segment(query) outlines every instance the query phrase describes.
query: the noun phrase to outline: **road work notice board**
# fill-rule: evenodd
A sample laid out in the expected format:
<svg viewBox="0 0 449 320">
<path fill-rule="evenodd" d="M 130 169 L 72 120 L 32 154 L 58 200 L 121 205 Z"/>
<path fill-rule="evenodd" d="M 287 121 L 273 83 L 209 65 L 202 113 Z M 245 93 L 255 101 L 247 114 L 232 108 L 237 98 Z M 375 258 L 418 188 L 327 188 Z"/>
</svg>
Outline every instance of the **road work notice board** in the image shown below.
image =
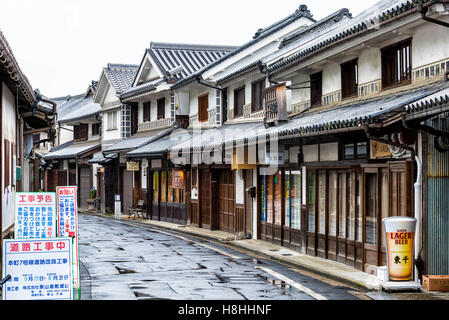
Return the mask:
<svg viewBox="0 0 449 320">
<path fill-rule="evenodd" d="M 51 239 L 39 239 L 29 240 L 11 239 L 3 241 L 3 278 L 10 274 L 13 278 L 5 284 L 3 291 L 3 296 L 4 300 L 72 300 L 73 296 L 72 263 L 72 238 L 53 238 Z"/>
</svg>

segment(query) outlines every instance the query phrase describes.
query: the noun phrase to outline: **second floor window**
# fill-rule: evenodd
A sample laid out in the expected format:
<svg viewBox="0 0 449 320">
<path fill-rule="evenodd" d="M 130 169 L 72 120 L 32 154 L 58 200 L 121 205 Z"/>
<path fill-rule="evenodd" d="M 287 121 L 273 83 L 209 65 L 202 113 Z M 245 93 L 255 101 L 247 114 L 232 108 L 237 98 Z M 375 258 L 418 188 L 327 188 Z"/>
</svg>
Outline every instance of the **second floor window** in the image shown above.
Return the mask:
<svg viewBox="0 0 449 320">
<path fill-rule="evenodd" d="M 388 47 L 382 49 L 382 87 L 385 88 L 403 84 L 407 84 L 411 82 L 411 39 L 409 39 Z"/>
<path fill-rule="evenodd" d="M 108 124 L 107 126 L 108 130 L 117 130 L 117 113 L 116 111 L 112 111 L 107 113 Z"/>
<path fill-rule="evenodd" d="M 262 110 L 263 108 L 263 94 L 265 87 L 265 79 L 260 81 L 259 81 L 252 84 L 252 96 L 251 100 L 252 106 L 252 112 L 256 112 Z"/>
<path fill-rule="evenodd" d="M 99 136 L 100 134 L 100 123 L 94 123 L 96 124 L 92 124 L 92 136 Z"/>
<path fill-rule="evenodd" d="M 342 87 L 342 99 L 358 96 L 358 60 L 356 59 L 345 63 L 341 65 Z"/>
<path fill-rule="evenodd" d="M 311 75 L 311 107 L 317 107 L 321 106 L 322 102 L 322 72 L 320 72 Z"/>
<path fill-rule="evenodd" d="M 74 128 L 74 141 L 78 142 L 79 141 L 84 141 L 88 140 L 88 124 L 81 124 L 79 125 L 75 125 Z"/>
<path fill-rule="evenodd" d="M 165 98 L 164 98 L 157 100 L 157 112 L 158 120 L 165 119 Z"/>
<path fill-rule="evenodd" d="M 199 97 L 198 98 L 198 121 L 201 123 L 207 122 L 208 121 L 208 117 L 209 99 L 209 95 L 207 94 Z"/>
<path fill-rule="evenodd" d="M 243 116 L 244 111 L 243 108 L 245 104 L 245 87 L 241 87 L 243 88 L 236 89 L 234 92 L 234 117 L 237 118 Z"/>
<path fill-rule="evenodd" d="M 143 104 L 143 122 L 150 122 L 151 120 L 151 102 L 147 102 Z"/>
</svg>

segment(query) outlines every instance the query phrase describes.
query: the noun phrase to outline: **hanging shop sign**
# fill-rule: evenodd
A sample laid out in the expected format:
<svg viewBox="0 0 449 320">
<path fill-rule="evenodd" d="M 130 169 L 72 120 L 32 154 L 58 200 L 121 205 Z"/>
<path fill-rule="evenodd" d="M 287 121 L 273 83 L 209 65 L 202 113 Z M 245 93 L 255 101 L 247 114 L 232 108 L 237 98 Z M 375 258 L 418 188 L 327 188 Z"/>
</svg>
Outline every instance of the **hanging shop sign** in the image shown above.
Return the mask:
<svg viewBox="0 0 449 320">
<path fill-rule="evenodd" d="M 35 239 L 52 238 L 56 237 L 56 214 L 55 210 L 56 204 L 56 193 L 16 193 L 15 202 L 15 239 Z"/>
<path fill-rule="evenodd" d="M 383 223 L 387 246 L 387 257 L 389 276 L 390 281 L 413 281 L 414 244 L 417 220 L 413 218 L 400 217 L 384 218 Z"/>
<path fill-rule="evenodd" d="M 385 144 L 375 141 L 371 140 L 371 144 L 372 158 L 391 158 L 392 156 L 392 154 L 387 144 Z"/>
<path fill-rule="evenodd" d="M 173 170 L 172 171 L 172 188 L 175 189 L 185 189 L 185 183 L 184 172 L 183 170 L 179 170 L 175 169 Z"/>
<path fill-rule="evenodd" d="M 140 166 L 139 162 L 134 162 L 130 161 L 132 162 L 127 162 L 127 171 L 131 171 L 133 172 L 138 171 L 140 170 Z"/>
<path fill-rule="evenodd" d="M 79 275 L 79 263 L 78 240 L 78 234 L 77 191 L 77 187 L 72 186 L 70 187 L 57 187 L 56 191 L 57 197 L 57 206 L 58 228 L 58 237 L 69 237 L 73 239 L 72 245 L 73 247 L 73 264 L 73 279 L 75 288 L 80 288 Z"/>
<path fill-rule="evenodd" d="M 11 275 L 11 280 L 4 285 L 3 292 L 3 300 L 73 300 L 72 275 L 72 239 L 68 238 L 50 238 L 48 239 L 37 239 L 31 240 L 9 239 L 3 241 L 3 253 L 2 257 L 3 265 L 3 279 L 7 275 Z"/>
</svg>

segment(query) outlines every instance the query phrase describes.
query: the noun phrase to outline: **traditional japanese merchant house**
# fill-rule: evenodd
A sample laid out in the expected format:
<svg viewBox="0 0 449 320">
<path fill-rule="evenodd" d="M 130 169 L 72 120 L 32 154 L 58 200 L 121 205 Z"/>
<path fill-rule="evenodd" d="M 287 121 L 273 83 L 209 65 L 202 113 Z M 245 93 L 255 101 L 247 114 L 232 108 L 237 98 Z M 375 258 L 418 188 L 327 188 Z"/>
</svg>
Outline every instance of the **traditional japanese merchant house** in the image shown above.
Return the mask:
<svg viewBox="0 0 449 320">
<path fill-rule="evenodd" d="M 121 64 L 115 64 L 109 63 L 102 71 L 98 83 L 98 87 L 93 101 L 101 105 L 101 118 L 102 122 L 101 129 L 101 152 L 89 161 L 95 168 L 94 173 L 97 184 L 97 196 L 102 200 L 97 202 L 102 212 L 114 212 L 115 195 L 120 195 L 122 200 L 122 206 L 126 200 L 132 197 L 130 194 L 125 194 L 129 189 L 128 187 L 124 188 L 124 181 L 129 181 L 130 179 L 127 175 L 126 168 L 120 165 L 119 151 L 123 145 L 127 148 L 131 146 L 136 141 L 130 142 L 128 140 L 136 131 L 136 123 L 132 120 L 130 105 L 124 104 L 120 101 L 120 95 L 131 87 L 137 72 L 139 65 Z"/>
<path fill-rule="evenodd" d="M 263 104 L 265 88 L 270 85 L 265 74 L 260 71 L 261 60 L 277 51 L 280 41 L 288 35 L 308 28 L 316 22 L 306 5 L 301 5 L 285 18 L 257 31 L 252 39 L 229 54 L 197 73 L 174 84 L 175 94 L 189 96 L 189 128 L 194 133 L 191 140 L 172 148 L 183 152 L 188 160 L 187 190 L 189 211 L 188 223 L 201 228 L 224 231 L 246 238 L 257 238 L 257 196 L 255 192 L 258 180 L 257 161 L 252 157 L 256 154 L 244 146 L 240 153 L 234 140 L 264 129 L 264 111 Z"/>
<path fill-rule="evenodd" d="M 156 141 L 161 138 L 165 138 L 178 128 L 187 128 L 189 124 L 189 93 L 176 94 L 172 89 L 173 85 L 197 72 L 232 52 L 237 48 L 229 46 L 168 43 L 152 42 L 145 53 L 131 88 L 119 96 L 123 104 L 130 105 L 133 135 L 122 143 L 105 150 L 105 154 L 120 153 L 118 160 L 123 168 L 123 173 L 124 199 L 123 213 L 127 215 L 127 210 L 143 200 L 150 215 L 155 217 L 159 220 L 171 220 L 171 212 L 175 210 L 178 221 L 185 221 L 186 217 L 184 187 L 180 184 L 172 194 L 172 175 L 180 175 L 179 171 L 173 169 L 169 161 L 161 161 L 165 158 L 160 156 L 159 161 L 153 161 L 152 155 L 146 158 L 142 154 L 136 159 L 125 159 L 127 153 Z M 158 190 L 149 189 L 155 186 Z"/>
<path fill-rule="evenodd" d="M 385 239 L 382 232 L 382 218 L 394 216 L 409 216 L 418 218 L 417 265 L 422 275 L 421 259 L 427 259 L 423 243 L 429 235 L 424 226 L 436 225 L 422 216 L 421 193 L 423 156 L 430 160 L 429 150 L 423 150 L 423 136 L 403 119 L 404 107 L 424 98 L 446 91 L 449 83 L 442 78 L 448 69 L 449 49 L 446 28 L 428 20 L 448 23 L 448 1 L 426 1 L 420 3 L 392 0 L 384 0 L 353 18 L 349 12 L 319 28 L 312 26 L 284 38 L 275 53 L 263 59 L 261 69 L 267 76 L 271 86 L 264 91 L 265 122 L 268 128 L 262 135 L 246 137 L 251 145 L 255 139 L 275 135 L 279 141 L 279 153 L 283 153 L 284 159 L 275 175 L 259 175 L 258 188 L 259 238 L 295 249 L 306 254 L 340 262 L 375 275 L 378 267 L 386 265 Z M 437 217 L 439 211 L 431 211 L 434 204 L 429 202 L 427 212 Z M 441 41 L 433 42 L 432 33 L 441 35 Z M 433 175 L 438 168 L 433 167 L 427 174 Z M 432 186 L 433 180 L 427 179 L 428 187 Z"/>
</svg>

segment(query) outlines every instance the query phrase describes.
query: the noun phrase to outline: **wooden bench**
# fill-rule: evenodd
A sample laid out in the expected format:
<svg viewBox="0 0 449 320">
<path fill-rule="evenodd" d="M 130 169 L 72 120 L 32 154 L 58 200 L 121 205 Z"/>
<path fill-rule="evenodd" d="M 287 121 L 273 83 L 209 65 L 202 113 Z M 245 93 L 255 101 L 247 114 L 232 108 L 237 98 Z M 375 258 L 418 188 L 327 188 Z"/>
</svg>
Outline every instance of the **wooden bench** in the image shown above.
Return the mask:
<svg viewBox="0 0 449 320">
<path fill-rule="evenodd" d="M 128 209 L 129 215 L 128 220 L 130 220 L 131 216 L 134 216 L 134 220 L 138 217 L 144 218 L 144 200 L 139 200 L 135 208 L 130 208 Z"/>
</svg>

